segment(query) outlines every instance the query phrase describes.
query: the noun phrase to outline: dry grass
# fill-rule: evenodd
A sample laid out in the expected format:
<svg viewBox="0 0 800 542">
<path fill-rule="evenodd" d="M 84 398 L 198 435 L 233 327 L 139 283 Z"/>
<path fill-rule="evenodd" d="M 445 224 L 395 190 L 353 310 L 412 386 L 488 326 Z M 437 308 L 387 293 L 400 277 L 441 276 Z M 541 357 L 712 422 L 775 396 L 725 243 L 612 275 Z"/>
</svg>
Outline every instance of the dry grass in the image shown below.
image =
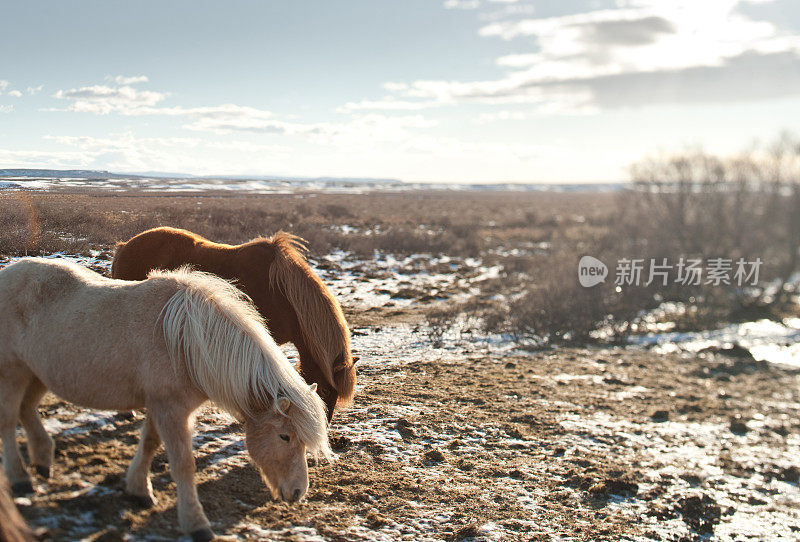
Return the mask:
<svg viewBox="0 0 800 542">
<path fill-rule="evenodd" d="M 479 256 L 492 245 L 551 240 L 556 230 L 568 230 L 575 216 L 601 212 L 602 202 L 593 196 L 560 194 L 423 192 L 355 195 L 333 194 L 212 196 L 112 195 L 98 191 L 94 193 L 72 193 L 68 192 L 28 193 L 10 192 L 0 194 L 0 252 L 10 254 L 64 251 L 79 252 L 91 247 L 108 247 L 145 229 L 158 226 L 182 227 L 218 241 L 237 243 L 284 228 L 308 240 L 313 254 L 324 254 L 336 249 L 349 250 L 360 256 L 372 256 L 375 250 L 400 254 L 417 252 L 469 256 Z M 353 229 L 345 232 L 340 229 L 343 224 Z"/>
<path fill-rule="evenodd" d="M 708 327 L 725 320 L 768 316 L 775 311 L 758 303 L 762 293 L 731 288 L 643 287 L 614 288 L 614 267 L 619 258 L 668 258 L 672 261 L 685 254 L 672 242 L 669 232 L 648 217 L 657 216 L 666 221 L 661 208 L 673 195 L 622 193 L 478 192 L 415 191 L 402 193 L 233 195 L 226 193 L 167 195 L 130 191 L 123 193 L 84 189 L 36 193 L 0 192 L 0 254 L 84 253 L 91 249 L 110 251 L 114 244 L 153 226 L 183 227 L 217 241 L 238 243 L 283 229 L 307 239 L 312 259 L 341 249 L 370 262 L 384 254 L 408 255 L 416 253 L 481 258 L 485 265 L 500 265 L 501 276 L 480 283 L 481 292 L 470 303 L 440 306 L 433 302 L 423 308 L 433 342 L 480 321 L 486 330 L 509 333 L 521 341 L 538 344 L 588 341 L 601 328 L 608 340 L 622 340 L 645 311 L 666 300 L 693 305 L 679 325 L 685 329 Z M 759 227 L 736 230 L 737 247 L 721 243 L 718 231 L 703 238 L 704 222 L 689 223 L 695 251 L 684 255 L 723 255 L 719 251 L 730 247 L 732 258 L 744 252 L 740 247 L 758 246 L 763 259 L 762 280 L 777 276 L 784 268 L 781 236 L 770 237 Z M 586 290 L 577 283 L 577 261 L 587 253 L 607 263 L 611 274 L 605 285 Z M 434 273 L 451 270 L 430 268 Z"/>
</svg>

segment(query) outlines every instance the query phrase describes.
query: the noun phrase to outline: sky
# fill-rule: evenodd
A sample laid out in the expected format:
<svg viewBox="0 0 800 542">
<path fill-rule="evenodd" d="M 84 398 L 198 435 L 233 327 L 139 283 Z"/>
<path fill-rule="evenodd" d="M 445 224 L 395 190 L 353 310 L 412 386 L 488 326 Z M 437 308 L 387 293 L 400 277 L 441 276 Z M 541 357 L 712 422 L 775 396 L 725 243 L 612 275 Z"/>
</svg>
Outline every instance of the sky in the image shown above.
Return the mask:
<svg viewBox="0 0 800 542">
<path fill-rule="evenodd" d="M 0 11 L 0 168 L 100 169 L 121 172 L 159 172 L 213 175 L 373 177 L 428 182 L 603 182 L 627 180 L 629 165 L 648 156 L 697 148 L 729 155 L 775 139 L 782 130 L 800 134 L 800 2 L 789 0 L 298 0 L 156 0 L 44 0 L 8 0 Z"/>
</svg>

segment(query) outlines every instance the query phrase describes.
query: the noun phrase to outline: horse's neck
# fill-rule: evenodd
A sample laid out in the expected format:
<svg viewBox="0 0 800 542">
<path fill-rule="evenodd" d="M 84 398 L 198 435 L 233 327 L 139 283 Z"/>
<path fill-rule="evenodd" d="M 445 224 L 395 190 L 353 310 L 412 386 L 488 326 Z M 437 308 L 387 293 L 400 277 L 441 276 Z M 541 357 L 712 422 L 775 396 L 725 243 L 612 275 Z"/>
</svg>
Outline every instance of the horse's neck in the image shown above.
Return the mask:
<svg viewBox="0 0 800 542">
<path fill-rule="evenodd" d="M 237 273 L 238 261 L 238 247 L 235 246 L 207 243 L 195 245 L 191 258 L 191 263 L 195 265 L 198 270 L 209 272 L 226 279 L 234 278 Z"/>
</svg>

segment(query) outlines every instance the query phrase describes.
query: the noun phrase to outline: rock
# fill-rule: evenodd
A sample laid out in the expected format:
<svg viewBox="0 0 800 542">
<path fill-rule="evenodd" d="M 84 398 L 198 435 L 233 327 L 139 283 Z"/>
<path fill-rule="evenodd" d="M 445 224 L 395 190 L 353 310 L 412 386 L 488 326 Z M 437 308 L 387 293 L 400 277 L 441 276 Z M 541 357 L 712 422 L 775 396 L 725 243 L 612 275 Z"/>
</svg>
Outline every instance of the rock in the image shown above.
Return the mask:
<svg viewBox="0 0 800 542">
<path fill-rule="evenodd" d="M 681 514 L 685 523 L 698 534 L 703 535 L 708 535 L 713 534 L 714 526 L 718 524 L 722 513 L 721 509 L 714 499 L 707 495 L 703 494 L 702 496 L 692 496 L 680 499 L 675 510 Z"/>
<path fill-rule="evenodd" d="M 740 419 L 732 419 L 730 422 L 730 431 L 738 435 L 743 435 L 748 432 L 748 428 L 745 422 Z"/>
<path fill-rule="evenodd" d="M 425 460 L 431 463 L 437 463 L 441 462 L 445 460 L 445 456 L 438 450 L 428 450 L 424 455 Z"/>
<path fill-rule="evenodd" d="M 379 529 L 391 523 L 391 521 L 387 518 L 375 510 L 372 510 L 367 514 L 366 519 L 371 529 Z"/>
<path fill-rule="evenodd" d="M 780 481 L 788 482 L 793 483 L 797 483 L 800 478 L 800 469 L 795 466 L 780 468 L 773 472 L 774 478 Z"/>
<path fill-rule="evenodd" d="M 780 425 L 772 428 L 772 431 L 781 436 L 786 437 L 789 433 L 789 432 L 788 428 L 784 425 Z"/>
<path fill-rule="evenodd" d="M 694 487 L 701 485 L 702 479 L 698 475 L 685 473 L 678 476 Z"/>
<path fill-rule="evenodd" d="M 732 358 L 753 359 L 751 352 L 747 349 L 738 344 L 733 344 L 735 345 L 725 347 L 711 346 L 699 350 L 699 353 L 721 354 Z"/>
<path fill-rule="evenodd" d="M 452 441 L 451 441 L 448 446 L 449 449 L 454 450 L 464 445 L 464 444 L 460 439 L 456 439 Z"/>
<path fill-rule="evenodd" d="M 732 346 L 725 348 L 721 348 L 718 352 L 722 354 L 731 357 L 746 359 L 755 361 L 749 349 L 745 348 L 737 343 Z"/>
<path fill-rule="evenodd" d="M 513 362 L 507 362 L 505 365 L 505 369 L 515 369 L 517 366 L 517 364 Z"/>
<path fill-rule="evenodd" d="M 511 422 L 528 424 L 530 426 L 538 426 L 542 424 L 535 415 L 531 414 L 522 414 L 524 415 L 519 415 L 511 417 L 510 420 Z"/>
<path fill-rule="evenodd" d="M 462 458 L 461 458 L 457 461 L 456 465 L 460 470 L 465 471 L 470 471 L 474 469 L 475 468 L 475 464 Z"/>
<path fill-rule="evenodd" d="M 476 522 L 463 526 L 454 533 L 452 540 L 458 542 L 470 538 L 475 538 L 479 536 L 480 532 L 480 524 Z"/>
<path fill-rule="evenodd" d="M 390 295 L 392 299 L 414 299 L 424 294 L 425 293 L 417 289 L 411 288 L 402 288 Z"/>
<path fill-rule="evenodd" d="M 638 492 L 638 484 L 624 478 L 615 478 L 611 477 L 600 481 L 589 488 L 588 492 L 597 498 L 607 499 L 611 495 L 617 495 L 625 497 L 634 497 Z"/>
<path fill-rule="evenodd" d="M 411 440 L 417 438 L 417 434 L 413 427 L 413 424 L 404 418 L 401 418 L 396 421 L 395 428 L 404 440 Z"/>
<path fill-rule="evenodd" d="M 658 410 L 653 412 L 650 416 L 651 420 L 655 422 L 665 422 L 669 420 L 669 412 L 665 410 Z"/>
<path fill-rule="evenodd" d="M 347 450 L 351 446 L 352 442 L 348 437 L 344 436 L 331 437 L 330 441 L 331 447 L 336 450 Z"/>
</svg>

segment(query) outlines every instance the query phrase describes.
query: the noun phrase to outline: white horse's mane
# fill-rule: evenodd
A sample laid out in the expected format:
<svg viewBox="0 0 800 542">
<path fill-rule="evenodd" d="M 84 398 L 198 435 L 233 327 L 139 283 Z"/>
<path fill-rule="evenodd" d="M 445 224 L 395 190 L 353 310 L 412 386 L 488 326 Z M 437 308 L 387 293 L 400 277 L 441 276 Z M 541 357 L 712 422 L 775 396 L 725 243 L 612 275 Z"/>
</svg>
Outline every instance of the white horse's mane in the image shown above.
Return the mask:
<svg viewBox="0 0 800 542">
<path fill-rule="evenodd" d="M 289 416 L 298 436 L 312 453 L 330 457 L 331 452 L 328 441 L 325 408 L 320 398 L 303 380 L 268 333 L 263 320 L 247 296 L 227 281 L 210 274 L 194 271 L 187 267 L 172 271 L 153 270 L 147 278 L 175 279 L 182 287 L 167 302 L 162 311 L 162 326 L 172 363 L 184 363 L 195 385 L 209 396 L 211 400 L 234 414 L 242 413 L 249 414 L 259 407 L 273 406 L 278 409 L 279 398 L 286 398 L 295 408 L 283 413 Z"/>
</svg>

